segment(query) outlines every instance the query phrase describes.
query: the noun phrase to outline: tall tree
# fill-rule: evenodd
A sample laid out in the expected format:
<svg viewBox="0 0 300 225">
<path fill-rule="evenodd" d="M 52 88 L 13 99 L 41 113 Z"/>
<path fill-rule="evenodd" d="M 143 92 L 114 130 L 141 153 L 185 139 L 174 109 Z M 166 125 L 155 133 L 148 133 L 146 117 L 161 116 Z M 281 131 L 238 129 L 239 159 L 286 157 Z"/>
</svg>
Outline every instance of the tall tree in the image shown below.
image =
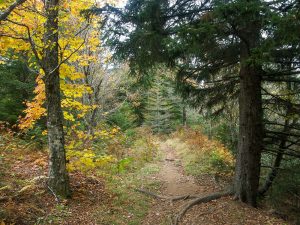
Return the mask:
<svg viewBox="0 0 300 225">
<path fill-rule="evenodd" d="M 281 41 L 272 39 L 273 35 L 283 31 L 281 22 L 286 11 L 296 10 L 296 1 L 279 1 L 270 2 L 258 0 L 219 1 L 215 0 L 202 1 L 130 0 L 124 10 L 113 8 L 109 6 L 105 9 L 94 9 L 95 13 L 102 13 L 106 10 L 114 14 L 108 22 L 107 35 L 110 44 L 120 59 L 128 60 L 133 71 L 145 72 L 149 68 L 158 63 L 164 62 L 168 65 L 176 68 L 178 72 L 177 76 L 182 89 L 190 96 L 197 96 L 196 102 L 202 101 L 201 97 L 213 99 L 215 104 L 239 96 L 239 143 L 235 179 L 235 194 L 238 199 L 256 207 L 260 170 L 260 162 L 264 136 L 261 84 L 267 75 L 271 78 L 275 74 L 273 69 L 279 62 L 278 54 L 284 57 L 283 46 L 289 46 L 296 38 L 292 38 L 288 44 Z M 297 66 L 285 72 L 289 74 L 297 71 Z M 272 52 L 272 45 L 277 50 Z"/>
<path fill-rule="evenodd" d="M 88 48 L 94 53 L 99 45 L 98 34 L 98 29 L 89 29 L 91 26 L 91 18 L 88 20 L 81 16 L 81 9 L 88 8 L 92 6 L 94 2 L 89 0 L 83 1 L 47 0 L 45 1 L 27 1 L 14 7 L 7 17 L 2 20 L 0 24 L 0 54 L 6 57 L 8 52 L 12 52 L 16 56 L 20 53 L 27 54 L 28 60 L 28 67 L 38 75 L 37 82 L 37 86 L 34 91 L 36 95 L 32 102 L 27 102 L 26 116 L 21 121 L 20 128 L 32 128 L 35 121 L 47 112 L 47 124 L 50 155 L 49 172 L 49 188 L 54 193 L 62 197 L 66 197 L 70 194 L 69 187 L 69 180 L 66 168 L 65 144 L 63 128 L 63 119 L 74 121 L 74 116 L 68 112 L 75 112 L 77 117 L 82 118 L 84 113 L 93 107 L 91 106 L 86 106 L 77 100 L 92 89 L 84 84 L 74 84 L 76 79 L 84 79 L 84 74 L 80 72 L 76 66 L 84 66 L 95 60 L 92 56 L 87 55 L 80 51 L 86 42 L 87 35 L 89 37 Z M 11 2 L 0 2 L 0 8 L 5 9 L 9 8 Z M 95 28 L 98 22 L 94 22 L 92 26 Z M 42 107 L 45 103 L 47 110 Z M 62 105 L 65 111 L 62 114 Z M 63 93 L 63 99 L 61 99 L 61 93 Z M 70 108 L 67 112 L 66 108 Z"/>
<path fill-rule="evenodd" d="M 242 201 L 251 204 L 252 206 L 256 206 L 257 191 L 259 186 L 260 168 L 261 153 L 263 146 L 263 116 L 261 90 L 261 75 L 262 69 L 255 57 L 255 51 L 259 46 L 260 34 L 262 19 L 260 15 L 260 1 L 243 1 L 245 9 L 238 7 L 239 12 L 233 11 L 239 16 L 243 16 L 243 18 L 239 17 L 237 24 L 232 25 L 236 30 L 235 34 L 240 38 L 240 69 L 239 73 L 240 79 L 239 108 L 239 137 L 238 152 L 236 166 L 235 183 L 234 185 L 236 197 Z"/>
<path fill-rule="evenodd" d="M 64 146 L 63 115 L 61 105 L 60 87 L 59 66 L 58 25 L 59 0 L 45 0 L 45 7 L 46 19 L 45 26 L 44 43 L 48 43 L 47 46 L 44 50 L 42 58 L 42 63 L 45 74 L 44 78 L 46 97 L 47 118 L 48 140 L 50 153 L 49 164 L 49 178 L 48 182 L 49 188 L 53 190 L 58 196 L 67 197 L 70 195 L 69 179 L 66 167 L 66 155 Z"/>
<path fill-rule="evenodd" d="M 181 111 L 182 113 L 182 106 L 181 99 L 176 94 L 174 88 L 174 84 L 166 77 L 161 76 L 162 73 L 167 73 L 167 70 L 160 69 L 156 75 L 151 88 L 148 91 L 146 95 L 147 97 L 146 105 L 144 114 L 145 120 L 145 124 L 151 127 L 155 133 L 169 133 L 175 129 L 176 121 L 178 125 L 182 116 Z"/>
</svg>

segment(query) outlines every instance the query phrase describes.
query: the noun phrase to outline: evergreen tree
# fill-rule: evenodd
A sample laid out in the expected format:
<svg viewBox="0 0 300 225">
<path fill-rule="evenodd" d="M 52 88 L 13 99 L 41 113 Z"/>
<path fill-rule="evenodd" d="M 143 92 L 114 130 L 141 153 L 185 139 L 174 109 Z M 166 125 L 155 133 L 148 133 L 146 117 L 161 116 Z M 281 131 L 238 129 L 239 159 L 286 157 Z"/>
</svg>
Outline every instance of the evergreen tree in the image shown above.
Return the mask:
<svg viewBox="0 0 300 225">
<path fill-rule="evenodd" d="M 263 104 L 261 90 L 262 82 L 277 82 L 288 81 L 299 82 L 298 74 L 299 56 L 299 2 L 295 0 L 287 1 L 268 1 L 256 0 L 220 1 L 216 0 L 204 1 L 130 0 L 124 10 L 117 9 L 109 6 L 105 9 L 94 9 L 94 12 L 102 13 L 106 10 L 114 15 L 108 23 L 107 36 L 110 44 L 119 58 L 129 60 L 132 71 L 145 72 L 155 64 L 164 62 L 178 70 L 178 80 L 185 92 L 197 101 L 202 101 L 202 97 L 214 99 L 214 104 L 219 104 L 233 98 L 239 98 L 239 139 L 235 181 L 235 194 L 238 199 L 256 207 L 256 198 L 258 193 L 261 155 L 263 148 L 263 141 L 265 133 L 263 119 Z M 293 64 L 288 70 L 283 65 L 292 60 Z"/>
<path fill-rule="evenodd" d="M 35 83 L 35 77 L 29 70 L 24 63 L 20 61 L 6 60 L 4 64 L 0 64 L 0 121 L 4 121 L 12 125 L 16 124 L 18 118 L 22 113 L 25 108 L 24 102 L 30 99 L 33 95 L 33 91 Z"/>
<path fill-rule="evenodd" d="M 179 97 L 175 94 L 174 89 L 170 81 L 163 77 L 156 77 L 151 88 L 150 89 L 147 94 L 147 103 L 145 111 L 145 124 L 151 127 L 155 133 L 169 133 L 174 130 L 175 126 L 181 118 L 181 110 L 182 106 Z"/>
</svg>

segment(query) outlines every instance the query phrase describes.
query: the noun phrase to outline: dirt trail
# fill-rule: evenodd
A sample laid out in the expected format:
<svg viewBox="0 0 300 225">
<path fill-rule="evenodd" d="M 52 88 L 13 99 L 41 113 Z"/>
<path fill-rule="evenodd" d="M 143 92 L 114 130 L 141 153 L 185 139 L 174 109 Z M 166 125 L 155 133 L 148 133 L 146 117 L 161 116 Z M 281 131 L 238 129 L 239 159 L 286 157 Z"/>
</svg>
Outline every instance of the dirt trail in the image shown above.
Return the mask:
<svg viewBox="0 0 300 225">
<path fill-rule="evenodd" d="M 156 178 L 162 183 L 161 193 L 159 194 L 166 196 L 173 196 L 186 195 L 191 194 L 191 195 L 208 193 L 208 189 L 210 190 L 214 190 L 214 184 L 212 179 L 207 179 L 205 185 L 201 185 L 197 182 L 193 176 L 189 176 L 185 174 L 181 163 L 181 159 L 177 156 L 175 151 L 172 146 L 168 145 L 167 142 L 161 142 L 159 147 L 162 154 L 162 160 L 159 165 L 160 171 Z M 167 200 L 155 200 L 155 202 L 144 220 L 142 224 L 145 225 L 167 225 L 171 224 L 171 217 L 174 212 L 179 209 L 183 202 L 171 202 Z"/>
<path fill-rule="evenodd" d="M 229 197 L 196 206 L 189 210 L 179 225 L 198 225 L 202 224 L 209 225 L 261 225 L 267 224 L 276 225 L 289 224 L 268 214 L 267 212 L 260 209 L 254 209 L 234 201 Z M 193 177 L 185 174 L 180 160 L 172 146 L 168 145 L 169 141 L 160 143 L 160 150 L 162 154 L 162 161 L 159 163 L 160 171 L 158 175 L 151 178 L 158 180 L 163 184 L 159 194 L 166 196 L 172 196 L 192 194 L 204 195 L 221 190 L 211 176 L 204 175 L 196 179 Z M 144 225 L 168 225 L 172 224 L 172 217 L 185 205 L 187 201 L 180 201 L 172 202 L 168 200 L 163 200 L 153 199 L 153 203 L 151 208 L 141 224 Z"/>
<path fill-rule="evenodd" d="M 186 176 L 183 172 L 183 170 L 180 163 L 180 159 L 176 155 L 173 148 L 165 143 L 161 144 L 161 149 L 164 155 L 163 157 L 163 161 L 159 175 L 160 180 L 164 183 L 163 194 L 165 195 L 174 196 L 179 195 L 194 194 L 199 193 L 199 187 L 192 176 Z"/>
</svg>

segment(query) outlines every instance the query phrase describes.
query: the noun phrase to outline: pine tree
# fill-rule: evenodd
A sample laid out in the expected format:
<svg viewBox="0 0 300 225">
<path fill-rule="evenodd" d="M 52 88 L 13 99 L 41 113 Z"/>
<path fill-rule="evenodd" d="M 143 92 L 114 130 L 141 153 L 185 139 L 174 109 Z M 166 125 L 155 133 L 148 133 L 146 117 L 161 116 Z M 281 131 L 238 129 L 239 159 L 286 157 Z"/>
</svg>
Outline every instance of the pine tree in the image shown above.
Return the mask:
<svg viewBox="0 0 300 225">
<path fill-rule="evenodd" d="M 19 61 L 9 60 L 5 60 L 4 64 L 0 64 L 0 121 L 4 121 L 7 122 L 11 125 L 15 125 L 19 117 L 22 113 L 25 108 L 24 102 L 28 100 L 33 97 L 33 91 L 35 83 L 34 76 L 29 70 L 23 62 Z"/>
<path fill-rule="evenodd" d="M 234 98 L 239 98 L 239 141 L 235 180 L 235 193 L 237 198 L 250 205 L 255 206 L 259 183 L 261 154 L 263 149 L 264 130 L 263 117 L 262 82 L 299 82 L 298 74 L 299 56 L 299 2 L 295 0 L 287 1 L 240 0 L 234 1 L 200 1 L 130 0 L 123 11 L 109 6 L 106 11 L 115 15 L 114 19 L 107 30 L 109 42 L 119 58 L 128 60 L 133 71 L 145 72 L 155 64 L 163 62 L 177 70 L 178 81 L 183 85 L 189 96 L 195 96 L 195 101 L 202 101 L 201 97 L 212 98 L 216 105 Z M 292 68 L 286 70 L 282 65 L 292 60 Z M 97 11 L 102 13 L 106 10 L 102 9 Z"/>
<path fill-rule="evenodd" d="M 182 105 L 180 99 L 175 93 L 174 88 L 172 85 L 171 81 L 163 77 L 158 76 L 154 79 L 152 87 L 147 94 L 147 103 L 145 111 L 145 124 L 151 127 L 155 133 L 169 133 L 174 130 L 175 126 L 181 118 L 183 116 L 181 115 Z"/>
</svg>

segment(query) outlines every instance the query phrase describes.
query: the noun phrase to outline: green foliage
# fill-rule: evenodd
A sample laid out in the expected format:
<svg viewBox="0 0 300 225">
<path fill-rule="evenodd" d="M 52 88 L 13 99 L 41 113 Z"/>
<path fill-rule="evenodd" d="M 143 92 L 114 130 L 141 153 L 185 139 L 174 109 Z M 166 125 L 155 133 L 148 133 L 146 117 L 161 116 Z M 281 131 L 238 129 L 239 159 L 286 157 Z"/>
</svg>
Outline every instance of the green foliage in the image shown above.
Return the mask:
<svg viewBox="0 0 300 225">
<path fill-rule="evenodd" d="M 291 160 L 287 162 L 282 167 L 283 169 L 279 171 L 279 173 L 276 178 L 268 196 L 268 200 L 272 205 L 275 209 L 284 214 L 290 216 L 290 219 L 294 220 L 296 223 L 300 221 L 300 217 L 299 213 L 300 209 L 300 165 L 299 160 Z"/>
<path fill-rule="evenodd" d="M 126 170 L 132 162 L 134 159 L 131 157 L 127 157 L 129 158 L 124 158 L 118 161 L 117 164 L 118 172 L 121 173 L 125 172 Z"/>
<path fill-rule="evenodd" d="M 118 110 L 111 115 L 109 116 L 108 121 L 119 127 L 124 131 L 129 129 L 132 128 L 136 127 L 137 123 L 137 117 L 134 111 L 134 110 L 128 102 L 125 102 Z"/>
<path fill-rule="evenodd" d="M 182 119 L 182 108 L 181 99 L 176 95 L 172 81 L 158 74 L 153 82 L 153 84 L 147 94 L 147 102 L 144 115 L 145 119 L 145 124 L 151 127 L 155 133 L 169 133 L 175 129 Z"/>
<path fill-rule="evenodd" d="M 142 167 L 145 163 L 153 160 L 156 156 L 157 150 L 157 146 L 155 143 L 155 138 L 150 129 L 144 128 L 129 129 L 125 132 L 123 132 L 119 129 L 107 126 L 104 130 L 105 125 L 101 125 L 102 130 L 95 131 L 93 138 L 81 131 L 77 130 L 76 137 L 74 132 L 72 135 L 73 139 L 68 141 L 66 147 L 66 155 L 68 160 L 67 169 L 70 171 L 81 171 L 87 173 L 96 171 L 100 171 L 103 176 L 111 176 L 124 173 L 135 170 Z"/>
<path fill-rule="evenodd" d="M 6 64 L 0 64 L 0 121 L 5 121 L 10 123 L 11 125 L 16 124 L 18 118 L 22 113 L 25 108 L 24 101 L 29 100 L 33 95 L 33 91 L 35 83 L 35 77 L 28 69 L 25 64 L 19 61 L 11 61 L 6 61 Z"/>
<path fill-rule="evenodd" d="M 151 179 L 147 179 L 147 176 L 159 173 L 159 168 L 155 165 L 149 163 L 142 166 L 143 167 L 133 171 L 125 171 L 124 173 L 109 177 L 106 184 L 108 189 L 112 192 L 114 198 L 112 202 L 110 202 L 110 208 L 106 208 L 104 203 L 102 207 L 101 207 L 96 210 L 95 215 L 98 218 L 97 223 L 102 224 L 120 224 L 137 225 L 142 224 L 142 221 L 147 214 L 148 211 L 151 204 L 148 204 L 151 202 L 149 197 L 145 195 L 142 195 L 134 190 L 134 188 L 139 188 L 142 186 L 146 186 L 151 190 L 155 192 L 160 188 L 160 183 Z"/>
</svg>

